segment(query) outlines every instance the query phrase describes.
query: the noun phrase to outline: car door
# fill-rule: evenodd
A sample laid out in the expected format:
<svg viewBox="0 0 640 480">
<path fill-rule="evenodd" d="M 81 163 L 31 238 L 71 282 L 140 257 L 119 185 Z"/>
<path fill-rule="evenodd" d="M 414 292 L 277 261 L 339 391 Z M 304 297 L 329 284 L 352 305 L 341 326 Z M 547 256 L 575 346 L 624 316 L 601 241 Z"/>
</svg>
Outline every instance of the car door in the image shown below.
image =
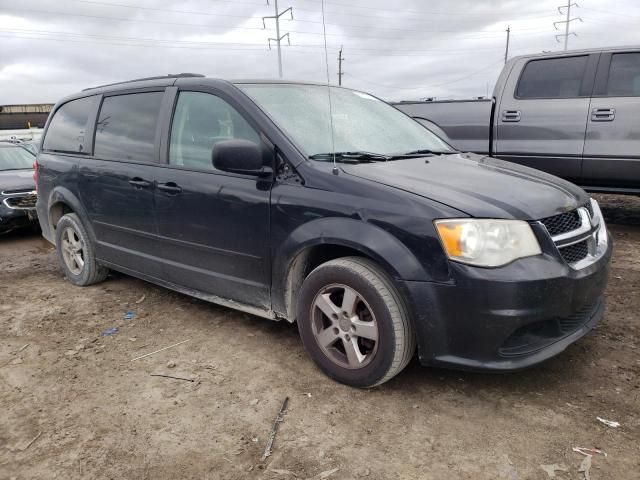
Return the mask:
<svg viewBox="0 0 640 480">
<path fill-rule="evenodd" d="M 157 278 L 163 277 L 162 266 L 156 256 L 158 251 L 157 228 L 154 217 L 154 198 L 155 172 L 159 158 L 159 117 L 165 93 L 163 88 L 158 90 L 104 95 L 97 117 L 92 157 L 82 160 L 80 165 L 79 191 L 96 235 L 96 251 L 99 259 L 132 271 Z"/>
<path fill-rule="evenodd" d="M 580 177 L 586 125 L 590 98 L 597 59 L 597 55 L 577 55 L 548 58 L 521 59 L 515 64 L 507 81 L 496 113 L 497 131 L 496 156 L 548 172 L 574 181 Z"/>
<path fill-rule="evenodd" d="M 585 185 L 597 187 L 604 186 L 623 189 L 628 188 L 640 189 L 640 50 L 633 52 L 603 53 L 599 65 L 594 94 L 591 100 L 584 152 L 583 175 Z"/>
<path fill-rule="evenodd" d="M 219 171 L 212 166 L 212 148 L 218 141 L 233 139 L 244 139 L 260 144 L 261 138 L 258 129 L 227 99 L 206 91 L 179 91 L 176 97 L 173 118 L 165 133 L 168 139 L 166 165 L 157 173 L 156 207 L 159 235 L 168 280 L 172 283 L 210 295 L 214 301 L 229 300 L 257 307 L 263 310 L 270 309 L 270 220 L 269 211 L 271 180 Z M 264 160 L 269 161 L 267 152 Z"/>
</svg>

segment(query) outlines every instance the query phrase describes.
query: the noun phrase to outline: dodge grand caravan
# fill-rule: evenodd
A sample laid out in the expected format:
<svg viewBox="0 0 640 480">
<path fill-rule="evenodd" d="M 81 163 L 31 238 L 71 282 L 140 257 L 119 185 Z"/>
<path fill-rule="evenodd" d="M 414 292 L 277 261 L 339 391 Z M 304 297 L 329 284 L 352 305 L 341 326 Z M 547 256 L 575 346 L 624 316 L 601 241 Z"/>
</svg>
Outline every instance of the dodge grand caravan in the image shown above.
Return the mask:
<svg viewBox="0 0 640 480">
<path fill-rule="evenodd" d="M 61 267 L 72 284 L 83 286 L 104 280 L 111 268 L 190 295 L 268 318 L 297 322 L 303 344 L 313 360 L 328 376 L 352 386 L 367 387 L 385 382 L 401 371 L 417 350 L 421 364 L 479 370 L 508 371 L 529 367 L 557 354 L 592 329 L 603 315 L 603 296 L 611 254 L 611 241 L 597 203 L 578 187 L 548 174 L 488 157 L 458 152 L 411 118 L 371 95 L 349 89 L 304 83 L 214 80 L 190 73 L 132 81 L 89 89 L 58 102 L 50 116 L 37 160 L 38 213 L 44 236 L 56 245 Z"/>
</svg>

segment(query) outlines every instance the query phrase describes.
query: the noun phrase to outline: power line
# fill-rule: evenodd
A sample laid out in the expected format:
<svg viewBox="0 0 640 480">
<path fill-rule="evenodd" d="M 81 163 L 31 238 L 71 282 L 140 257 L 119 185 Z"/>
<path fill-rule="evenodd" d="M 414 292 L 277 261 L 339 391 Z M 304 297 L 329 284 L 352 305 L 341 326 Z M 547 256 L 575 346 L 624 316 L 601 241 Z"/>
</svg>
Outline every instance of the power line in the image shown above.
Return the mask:
<svg viewBox="0 0 640 480">
<path fill-rule="evenodd" d="M 483 12 L 467 12 L 463 13 L 459 12 L 439 12 L 419 10 L 402 9 L 402 10 L 385 9 L 383 8 L 360 5 L 347 4 L 338 2 L 329 1 L 325 1 L 325 4 L 329 4 L 339 6 L 343 8 L 351 8 L 369 10 L 392 13 L 398 13 L 398 12 L 421 15 L 435 15 L 458 16 L 491 16 L 495 17 L 496 13 L 495 10 L 490 10 Z M 525 13 L 546 13 L 546 11 L 540 10 L 541 11 L 529 12 Z M 312 0 L 318 2 L 321 0 Z"/>
<path fill-rule="evenodd" d="M 630 14 L 625 11 L 625 13 L 621 13 L 605 10 L 588 7 L 585 7 L 579 6 L 580 9 L 592 11 L 609 15 L 624 17 L 627 17 L 640 18 L 640 15 L 634 15 Z"/>
<path fill-rule="evenodd" d="M 89 4 L 106 5 L 114 5 L 131 8 L 135 8 L 151 10 L 170 10 L 168 9 L 161 9 L 153 7 L 142 7 L 130 5 L 109 3 L 95 0 L 72 0 L 81 3 Z M 228 3 L 238 5 L 263 6 L 263 3 L 251 2 L 247 2 L 235 0 L 208 0 L 221 3 Z M 172 10 L 178 13 L 184 13 L 178 10 Z M 198 12 L 199 14 L 203 14 L 202 12 Z"/>
<path fill-rule="evenodd" d="M 588 23 L 592 23 L 605 24 L 611 26 L 613 21 L 616 25 L 629 25 L 638 26 L 638 20 L 632 20 L 631 18 L 627 21 L 622 20 L 617 18 L 615 19 L 603 19 L 588 17 L 581 17 L 584 21 Z M 582 32 L 580 36 L 584 35 Z M 628 16 L 631 17 L 633 16 Z"/>
<path fill-rule="evenodd" d="M 77 40 L 65 38 L 39 37 L 27 36 L 19 36 L 0 33 L 0 37 L 7 38 L 31 40 L 52 41 L 83 44 L 104 45 L 109 45 L 131 47 L 156 48 L 158 46 L 151 44 L 138 44 L 103 41 L 90 41 L 78 39 Z M 224 52 L 229 51 L 252 51 L 265 53 L 264 47 L 260 48 L 230 48 L 216 49 L 209 47 L 200 48 L 196 47 L 180 45 L 166 45 L 165 48 L 174 49 L 205 50 L 215 50 Z M 296 53 L 309 54 L 306 51 L 293 51 L 290 53 Z"/>
<path fill-rule="evenodd" d="M 481 69 L 472 72 L 462 77 L 452 80 L 440 83 L 428 85 L 424 85 L 411 87 L 400 87 L 381 84 L 377 83 L 357 77 L 351 74 L 346 75 L 360 81 L 373 85 L 389 89 L 406 90 L 415 90 L 427 88 L 434 88 L 459 82 L 467 79 L 471 77 L 484 72 L 494 67 L 503 61 L 501 57 L 498 61 L 487 65 Z"/>
<path fill-rule="evenodd" d="M 194 42 L 174 40 L 166 40 L 137 37 L 116 37 L 100 35 L 76 34 L 66 34 L 67 38 L 63 34 L 62 38 L 53 37 L 57 32 L 30 31 L 26 30 L 14 31 L 10 29 L 0 29 L 3 38 L 9 38 L 25 40 L 47 40 L 72 43 L 99 45 L 110 45 L 128 47 L 138 47 L 157 48 L 158 44 L 167 49 L 181 49 L 211 51 L 217 51 L 221 52 L 228 51 L 265 52 L 264 47 L 260 48 L 263 44 L 253 43 Z M 377 49 L 371 49 L 376 53 L 362 53 L 352 52 L 351 56 L 362 57 L 406 57 L 425 58 L 463 56 L 473 55 L 475 51 L 456 51 L 452 52 L 442 51 L 432 51 L 422 52 L 418 51 L 406 53 L 385 52 Z M 291 45 L 285 48 L 290 49 L 290 53 L 307 53 L 311 49 L 311 54 L 320 54 L 323 47 L 319 45 Z M 485 49 L 487 51 L 496 51 L 501 47 Z M 90 41 L 82 40 L 86 36 Z M 297 51 L 298 47 L 306 50 Z M 143 43 L 129 43 L 131 42 L 145 42 Z"/>
<path fill-rule="evenodd" d="M 221 42 L 193 41 L 174 39 L 163 39 L 144 37 L 118 36 L 58 31 L 10 28 L 0 29 L 0 30 L 7 33 L 45 35 L 57 35 L 65 37 L 96 38 L 101 39 L 121 41 L 130 41 L 151 42 L 161 44 L 165 43 L 172 44 L 184 44 L 192 46 L 219 46 L 223 47 L 228 45 L 237 46 L 262 46 L 262 43 L 233 42 Z M 441 54 L 446 55 L 459 53 L 470 54 L 480 51 L 495 51 L 499 47 L 479 48 L 474 48 L 472 52 L 468 48 L 448 49 L 422 49 L 418 50 L 410 49 L 394 49 L 390 51 L 382 50 L 379 48 L 370 48 L 353 46 L 349 48 L 353 50 L 355 55 L 367 55 L 360 52 L 375 52 L 376 56 L 381 55 L 383 56 L 391 54 L 396 55 L 424 54 L 433 55 Z M 291 44 L 290 48 L 323 48 L 323 44 Z M 338 49 L 338 45 L 329 45 L 330 48 Z"/>
<path fill-rule="evenodd" d="M 135 5 L 122 4 L 93 0 L 72 0 L 80 3 L 140 9 L 158 11 L 164 11 L 172 13 L 188 13 L 201 15 L 222 16 L 232 16 L 207 12 L 197 11 L 190 11 L 152 7 L 142 7 Z M 436 15 L 460 17 L 469 16 L 495 16 L 495 11 L 477 12 L 430 12 L 411 10 L 403 10 L 403 12 L 410 13 L 415 16 L 418 15 Z M 344 8 L 352 8 L 376 11 L 397 13 L 397 10 L 393 10 L 353 5 L 348 5 L 336 2 L 330 2 L 335 5 Z M 325 14 L 336 14 L 342 16 L 352 16 L 368 18 L 379 18 L 379 15 L 368 15 L 338 11 L 326 11 Z M 237 5 L 262 6 L 262 3 L 251 2 L 232 0 L 210 0 L 212 1 Z M 527 16 L 526 13 L 547 13 L 544 11 L 536 11 L 532 12 L 519 13 L 518 18 L 545 18 L 550 15 L 534 17 Z M 319 14 L 319 10 L 296 7 L 296 11 L 304 11 Z M 313 23 L 321 23 L 321 21 L 313 21 Z M 398 19 L 404 22 L 406 19 Z M 328 22 L 327 25 L 335 25 Z"/>
<path fill-rule="evenodd" d="M 55 15 L 67 17 L 73 17 L 90 18 L 100 20 L 104 20 L 120 22 L 139 23 L 180 26 L 207 28 L 218 28 L 227 30 L 230 29 L 253 30 L 261 31 L 265 29 L 261 27 L 243 27 L 231 25 L 215 25 L 175 22 L 134 19 L 123 17 L 118 17 L 65 12 L 49 11 L 32 9 L 16 8 L 4 8 L 5 11 L 12 11 L 32 13 L 44 15 Z"/>
<path fill-rule="evenodd" d="M 495 11 L 475 12 L 440 12 L 417 10 L 409 10 L 403 9 L 402 13 L 410 13 L 416 15 L 432 15 L 455 16 L 495 16 Z M 194 13 L 207 15 L 207 13 L 203 12 L 191 12 L 172 9 L 165 9 L 157 7 L 141 7 L 136 5 L 120 4 L 95 0 L 72 0 L 79 3 L 118 6 L 129 8 L 163 11 L 168 11 L 178 13 Z M 342 8 L 351 8 L 385 12 L 398 13 L 398 10 L 394 10 L 368 6 L 346 4 L 337 2 L 327 2 L 324 3 L 338 6 Z M 235 5 L 263 6 L 263 3 L 232 0 L 209 0 L 220 3 L 227 3 Z M 325 11 L 326 14 L 335 13 L 341 15 L 353 15 L 357 16 L 360 14 L 350 14 L 346 12 L 330 11 Z M 296 6 L 296 10 L 320 13 L 320 10 L 307 9 Z M 525 12 L 525 14 L 530 13 L 536 14 L 539 13 L 546 13 L 545 9 L 537 11 Z M 315 0 L 317 3 L 321 0 Z"/>
<path fill-rule="evenodd" d="M 248 15 L 238 15 L 219 13 L 215 13 L 199 11 L 183 10 L 141 6 L 94 0 L 72 0 L 80 3 L 113 7 L 133 9 L 139 10 L 152 11 L 174 13 L 199 15 L 221 17 L 241 18 L 246 19 Z M 262 4 L 252 3 L 248 3 L 245 5 L 256 5 L 263 6 Z M 222 0 L 214 0 L 217 1 L 224 1 Z"/>
<path fill-rule="evenodd" d="M 76 17 L 119 22 L 158 24 L 161 25 L 184 26 L 202 28 L 207 28 L 249 30 L 264 30 L 264 27 L 251 27 L 231 25 L 215 25 L 175 22 L 159 21 L 97 15 L 38 10 L 32 9 L 8 8 L 4 10 L 17 11 L 46 15 L 72 16 Z M 382 37 L 378 36 L 352 35 L 341 33 L 326 33 L 327 36 L 346 38 L 388 40 L 410 40 L 403 36 L 386 36 Z M 465 39 L 476 39 L 502 37 L 501 33 L 497 35 L 483 35 L 490 32 L 459 32 L 458 37 Z M 305 35 L 323 35 L 323 32 L 316 32 L 301 30 L 289 30 L 289 33 L 293 33 Z M 421 30 L 422 33 L 457 33 L 460 31 L 425 30 Z M 531 32 L 523 35 L 528 35 L 537 34 L 537 32 Z"/>
<path fill-rule="evenodd" d="M 119 8 L 124 8 L 141 10 L 194 15 L 204 15 L 204 16 L 248 19 L 258 19 L 258 17 L 249 16 L 207 12 L 201 11 L 171 9 L 156 7 L 148 7 L 95 0 L 72 0 L 81 3 L 100 5 Z M 430 33 L 465 33 L 460 30 L 425 30 L 424 28 L 412 29 L 405 26 L 401 27 L 393 27 L 377 26 L 376 30 L 395 30 L 405 32 Z M 360 25 L 348 23 L 337 23 L 325 22 L 328 25 L 340 27 L 371 29 L 371 25 Z M 291 21 L 297 22 L 316 24 L 320 25 L 322 21 L 296 18 Z M 118 19 L 124 21 L 132 21 L 129 19 L 123 19 L 116 17 L 90 15 L 91 18 L 97 18 Z M 534 26 L 533 28 L 526 28 L 520 30 L 537 30 Z M 484 31 L 488 33 L 499 31 Z M 260 5 L 252 3 L 246 5 Z M 552 17 L 548 15 L 540 18 Z M 71 13 L 71 15 L 81 15 L 79 14 Z M 194 26 L 205 26 L 200 24 Z M 58 14 L 66 14 L 62 12 Z"/>
<path fill-rule="evenodd" d="M 200 11 L 172 9 L 156 7 L 149 7 L 95 0 L 72 0 L 81 3 L 132 9 L 173 13 L 229 17 L 246 18 L 246 16 L 215 13 Z M 476 15 L 473 13 L 429 12 L 421 12 L 425 15 L 436 15 L 461 16 Z M 326 12 L 329 13 L 335 13 L 342 16 L 346 15 L 367 18 L 380 18 L 376 15 L 370 15 L 354 14 L 339 12 Z M 367 28 L 371 27 L 367 25 L 337 24 L 326 21 L 326 25 L 333 25 L 354 27 Z M 301 22 L 321 24 L 321 20 L 296 19 L 295 21 Z M 518 18 L 548 18 L 554 15 L 546 15 L 533 17 L 518 15 Z M 296 7 L 296 10 L 309 12 L 317 14 L 318 10 L 307 9 Z M 244 2 L 237 2 L 241 5 L 256 5 L 260 6 L 263 4 Z M 407 30 L 403 27 L 378 27 L 376 28 Z M 213 0 L 216 1 L 224 1 L 228 3 L 237 3 L 231 0 Z M 481 15 L 488 15 L 491 13 L 487 12 Z M 390 10 L 378 9 L 386 12 Z M 406 23 L 406 19 L 402 19 L 403 23 Z M 372 8 L 367 8 L 373 10 L 379 10 Z M 419 12 L 414 13 L 419 15 Z"/>
<path fill-rule="evenodd" d="M 554 27 L 557 31 L 557 25 L 565 23 L 565 33 L 561 34 L 555 35 L 556 40 L 558 43 L 560 42 L 559 37 L 564 37 L 564 51 L 566 51 L 568 47 L 568 39 L 570 35 L 578 36 L 575 32 L 569 32 L 570 23 L 576 20 L 583 21 L 581 17 L 571 17 L 571 6 L 579 7 L 577 3 L 572 3 L 571 0 L 567 0 L 567 6 L 559 6 L 558 9 L 559 13 L 562 14 L 562 9 L 566 9 L 566 19 L 563 21 L 559 21 L 553 22 Z"/>
</svg>

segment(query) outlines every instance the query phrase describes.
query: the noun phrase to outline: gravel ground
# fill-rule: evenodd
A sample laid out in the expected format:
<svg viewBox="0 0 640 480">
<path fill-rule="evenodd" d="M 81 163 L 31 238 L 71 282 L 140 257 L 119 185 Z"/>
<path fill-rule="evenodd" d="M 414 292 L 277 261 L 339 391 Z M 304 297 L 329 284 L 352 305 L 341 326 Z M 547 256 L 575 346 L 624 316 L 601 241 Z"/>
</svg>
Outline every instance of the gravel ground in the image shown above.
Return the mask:
<svg viewBox="0 0 640 480">
<path fill-rule="evenodd" d="M 333 479 L 548 479 L 548 465 L 557 464 L 556 479 L 586 478 L 579 470 L 584 458 L 571 447 L 600 447 L 607 455 L 593 455 L 590 479 L 640 479 L 640 197 L 599 196 L 615 240 L 613 267 L 607 293 L 608 311 L 600 326 L 557 358 L 526 372 L 504 375 L 475 374 L 424 368 L 414 360 L 395 380 L 373 390 L 357 390 L 334 383 L 318 371 L 304 353 L 295 326 L 265 320 L 189 298 L 123 275 L 114 274 L 104 283 L 83 289 L 72 286 L 63 278 L 51 247 L 37 235 L 21 233 L 0 238 L 0 478 L 265 479 L 324 478 Z M 289 397 L 289 408 L 275 440 L 273 455 L 263 463 L 260 459 L 272 424 L 285 397 Z M 139 360 L 133 358 L 185 340 L 182 344 Z M 611 428 L 596 420 L 597 416 L 620 422 L 620 428 Z M 112 326 L 120 329 L 113 336 L 99 336 Z M 151 375 L 166 374 L 189 379 L 179 380 Z M 122 318 L 129 309 L 136 313 L 132 320 Z"/>
</svg>

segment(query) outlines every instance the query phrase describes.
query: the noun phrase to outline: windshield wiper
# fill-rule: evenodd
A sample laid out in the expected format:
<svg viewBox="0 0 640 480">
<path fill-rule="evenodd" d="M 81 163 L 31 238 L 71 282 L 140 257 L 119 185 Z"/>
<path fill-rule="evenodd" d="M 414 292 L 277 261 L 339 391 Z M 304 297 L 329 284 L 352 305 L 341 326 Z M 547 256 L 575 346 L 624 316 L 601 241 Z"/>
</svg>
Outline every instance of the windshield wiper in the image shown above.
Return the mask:
<svg viewBox="0 0 640 480">
<path fill-rule="evenodd" d="M 403 154 L 398 155 L 399 157 L 403 156 L 424 155 L 436 155 L 451 154 L 456 152 L 452 150 L 446 151 L 433 150 L 427 149 L 417 149 L 419 150 L 415 150 L 407 152 Z"/>
<path fill-rule="evenodd" d="M 334 156 L 335 156 L 336 161 L 353 161 L 357 163 L 362 162 L 387 161 L 394 157 L 386 155 L 371 152 L 361 151 L 344 151 L 342 152 L 335 152 L 319 153 L 309 156 L 310 159 L 317 160 L 333 160 Z"/>
</svg>

